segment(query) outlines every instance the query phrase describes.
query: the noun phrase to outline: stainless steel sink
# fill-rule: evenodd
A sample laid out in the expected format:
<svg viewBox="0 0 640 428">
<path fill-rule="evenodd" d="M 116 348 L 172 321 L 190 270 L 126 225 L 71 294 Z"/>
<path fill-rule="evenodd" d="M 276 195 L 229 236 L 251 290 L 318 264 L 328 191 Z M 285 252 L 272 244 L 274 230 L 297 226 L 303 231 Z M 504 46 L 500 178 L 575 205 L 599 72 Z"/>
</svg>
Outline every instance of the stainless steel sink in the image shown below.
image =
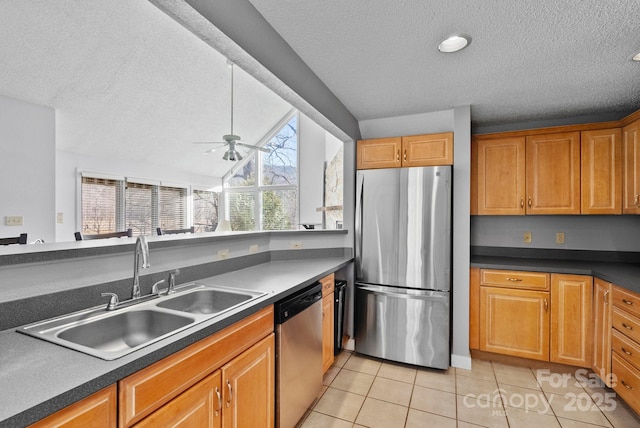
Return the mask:
<svg viewBox="0 0 640 428">
<path fill-rule="evenodd" d="M 195 318 L 151 310 L 132 310 L 124 312 L 117 313 L 112 316 L 65 329 L 57 334 L 58 338 L 83 346 L 106 352 L 118 352 L 130 350 L 193 323 Z"/>
<path fill-rule="evenodd" d="M 72 349 L 107 360 L 116 359 L 205 321 L 248 303 L 266 294 L 261 292 L 193 283 L 177 288 L 175 294 L 163 295 L 153 300 L 143 300 L 139 303 L 109 311 L 105 305 L 31 324 L 17 329 L 18 332 L 51 342 Z"/>
<path fill-rule="evenodd" d="M 207 289 L 198 289 L 181 294 L 157 304 L 158 307 L 184 312 L 198 314 L 216 314 L 233 308 L 253 298 L 253 295 L 240 292 L 206 288 Z"/>
</svg>

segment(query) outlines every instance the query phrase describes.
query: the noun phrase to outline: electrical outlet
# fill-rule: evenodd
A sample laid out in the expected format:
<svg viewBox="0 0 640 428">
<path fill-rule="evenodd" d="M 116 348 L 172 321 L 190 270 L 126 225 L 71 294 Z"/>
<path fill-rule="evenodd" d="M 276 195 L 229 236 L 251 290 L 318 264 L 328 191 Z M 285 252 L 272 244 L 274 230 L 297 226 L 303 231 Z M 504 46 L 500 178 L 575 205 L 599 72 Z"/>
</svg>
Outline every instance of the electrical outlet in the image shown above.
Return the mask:
<svg viewBox="0 0 640 428">
<path fill-rule="evenodd" d="M 556 243 L 559 244 L 564 244 L 565 242 L 565 233 L 563 232 L 560 232 L 556 233 Z"/>
<path fill-rule="evenodd" d="M 5 216 L 5 225 L 8 226 L 22 226 L 23 224 L 23 217 L 21 216 Z"/>
<path fill-rule="evenodd" d="M 259 248 L 259 246 L 257 245 L 251 245 L 249 248 L 249 254 L 254 254 L 258 252 Z"/>
<path fill-rule="evenodd" d="M 302 249 L 303 245 L 302 242 L 298 241 L 296 242 L 291 242 L 290 245 L 290 249 Z"/>
<path fill-rule="evenodd" d="M 222 250 L 218 250 L 218 259 L 221 260 L 227 259 L 229 255 L 229 251 L 228 249 L 224 249 Z"/>
<path fill-rule="evenodd" d="M 62 212 L 58 212 L 57 215 L 57 224 L 63 224 L 64 218 L 64 216 Z"/>
<path fill-rule="evenodd" d="M 530 232 L 524 232 L 523 237 L 523 242 L 526 243 L 531 243 L 532 241 L 532 233 Z"/>
</svg>

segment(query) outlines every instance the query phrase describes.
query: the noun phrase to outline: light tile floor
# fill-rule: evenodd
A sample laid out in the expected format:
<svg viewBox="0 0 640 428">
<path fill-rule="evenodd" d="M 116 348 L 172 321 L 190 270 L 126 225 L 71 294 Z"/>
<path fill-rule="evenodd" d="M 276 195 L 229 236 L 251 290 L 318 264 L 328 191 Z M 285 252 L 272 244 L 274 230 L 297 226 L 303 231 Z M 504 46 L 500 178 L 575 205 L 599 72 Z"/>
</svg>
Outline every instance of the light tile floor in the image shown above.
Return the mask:
<svg viewBox="0 0 640 428">
<path fill-rule="evenodd" d="M 422 428 L 426 427 L 445 428 L 501 427 L 522 428 L 586 428 L 603 427 L 626 428 L 640 427 L 640 419 L 616 395 L 614 391 L 601 385 L 592 373 L 578 369 L 565 373 L 525 368 L 478 360 L 473 360 L 472 370 L 450 368 L 446 371 L 427 369 L 388 362 L 345 351 L 339 355 L 325 376 L 322 394 L 301 424 L 302 428 L 340 428 L 357 427 L 390 428 L 401 427 Z"/>
</svg>

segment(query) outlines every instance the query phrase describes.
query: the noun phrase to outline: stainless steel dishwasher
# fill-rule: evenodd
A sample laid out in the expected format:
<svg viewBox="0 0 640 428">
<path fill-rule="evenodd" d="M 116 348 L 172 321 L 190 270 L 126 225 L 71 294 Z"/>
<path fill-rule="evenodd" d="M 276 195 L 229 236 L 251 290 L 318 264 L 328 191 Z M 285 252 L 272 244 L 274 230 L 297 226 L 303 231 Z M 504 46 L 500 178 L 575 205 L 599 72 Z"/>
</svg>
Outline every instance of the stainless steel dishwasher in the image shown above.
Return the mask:
<svg viewBox="0 0 640 428">
<path fill-rule="evenodd" d="M 276 426 L 280 428 L 293 428 L 317 398 L 322 388 L 322 289 L 321 284 L 317 283 L 275 304 L 276 338 Z"/>
</svg>

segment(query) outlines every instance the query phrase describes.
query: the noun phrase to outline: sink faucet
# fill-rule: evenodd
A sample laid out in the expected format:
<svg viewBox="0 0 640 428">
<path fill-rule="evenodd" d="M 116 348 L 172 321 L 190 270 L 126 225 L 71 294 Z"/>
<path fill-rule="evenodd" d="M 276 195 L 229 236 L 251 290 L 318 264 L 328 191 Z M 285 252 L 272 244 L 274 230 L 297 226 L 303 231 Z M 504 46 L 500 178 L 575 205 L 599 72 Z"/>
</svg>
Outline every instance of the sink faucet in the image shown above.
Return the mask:
<svg viewBox="0 0 640 428">
<path fill-rule="evenodd" d="M 136 299 L 140 298 L 139 271 L 140 268 L 149 268 L 149 251 L 148 244 L 144 236 L 141 235 L 137 237 L 135 246 L 134 257 L 134 275 L 133 280 L 132 299 Z M 140 256 L 142 256 L 142 264 L 140 267 Z"/>
</svg>

